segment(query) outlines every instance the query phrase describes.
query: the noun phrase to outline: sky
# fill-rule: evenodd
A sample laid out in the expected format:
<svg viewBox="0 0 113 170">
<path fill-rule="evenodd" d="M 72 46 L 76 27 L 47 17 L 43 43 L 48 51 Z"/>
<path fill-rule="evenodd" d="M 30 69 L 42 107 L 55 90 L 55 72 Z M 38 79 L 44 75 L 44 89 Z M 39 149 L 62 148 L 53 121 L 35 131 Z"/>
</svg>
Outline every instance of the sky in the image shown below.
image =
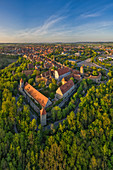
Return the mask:
<svg viewBox="0 0 113 170">
<path fill-rule="evenodd" d="M 56 42 L 82 42 L 109 41 L 113 41 L 113 0 L 0 0 L 0 43 L 36 43 L 51 42 L 49 43 Z"/>
</svg>

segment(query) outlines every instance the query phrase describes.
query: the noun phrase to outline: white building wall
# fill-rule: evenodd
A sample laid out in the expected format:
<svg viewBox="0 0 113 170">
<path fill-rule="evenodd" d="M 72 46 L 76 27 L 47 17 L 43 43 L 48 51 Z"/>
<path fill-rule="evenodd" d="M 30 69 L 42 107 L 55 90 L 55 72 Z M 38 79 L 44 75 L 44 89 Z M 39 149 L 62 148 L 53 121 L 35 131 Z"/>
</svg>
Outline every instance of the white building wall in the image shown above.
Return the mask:
<svg viewBox="0 0 113 170">
<path fill-rule="evenodd" d="M 57 70 L 55 70 L 55 79 L 58 80 L 59 79 L 59 75 Z"/>
<path fill-rule="evenodd" d="M 58 71 L 55 70 L 55 79 L 60 81 L 62 78 L 67 76 L 72 72 L 68 72 L 60 76 L 59 77 Z"/>
<path fill-rule="evenodd" d="M 60 87 L 59 87 L 56 92 L 56 96 L 55 94 L 56 98 L 60 99 L 63 98 L 63 95 L 60 89 Z"/>
<path fill-rule="evenodd" d="M 45 107 L 46 108 L 53 103 L 48 99 L 48 101 Z"/>
<path fill-rule="evenodd" d="M 60 78 L 57 80 L 61 81 L 63 77 L 65 77 L 69 75 L 71 73 L 69 72 L 64 74 L 58 77 Z"/>
<path fill-rule="evenodd" d="M 40 113 L 40 122 L 42 126 L 46 125 L 46 113 L 45 115 L 41 115 Z"/>
</svg>

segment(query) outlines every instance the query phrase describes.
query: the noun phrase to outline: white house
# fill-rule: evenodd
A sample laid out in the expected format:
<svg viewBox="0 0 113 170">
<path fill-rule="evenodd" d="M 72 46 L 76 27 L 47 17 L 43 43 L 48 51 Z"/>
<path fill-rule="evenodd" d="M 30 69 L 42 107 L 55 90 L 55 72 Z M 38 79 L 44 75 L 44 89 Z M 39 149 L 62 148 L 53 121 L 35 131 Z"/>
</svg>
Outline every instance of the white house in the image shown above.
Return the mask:
<svg viewBox="0 0 113 170">
<path fill-rule="evenodd" d="M 75 86 L 74 85 L 73 80 L 69 80 L 68 82 L 62 85 L 58 88 L 56 92 L 56 96 L 54 96 L 58 99 L 65 98 L 66 97 L 71 93 Z"/>
<path fill-rule="evenodd" d="M 66 68 L 60 68 L 62 69 L 55 70 L 55 79 L 60 81 L 63 77 L 65 77 L 71 73 L 68 67 L 64 67 Z"/>
</svg>

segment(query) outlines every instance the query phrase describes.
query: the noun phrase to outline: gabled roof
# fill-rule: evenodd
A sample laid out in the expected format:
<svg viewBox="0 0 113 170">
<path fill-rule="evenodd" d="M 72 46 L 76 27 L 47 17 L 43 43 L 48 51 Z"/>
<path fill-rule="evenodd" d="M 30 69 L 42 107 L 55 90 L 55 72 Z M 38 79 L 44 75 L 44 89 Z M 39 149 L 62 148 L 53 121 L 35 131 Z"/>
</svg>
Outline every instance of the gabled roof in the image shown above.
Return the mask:
<svg viewBox="0 0 113 170">
<path fill-rule="evenodd" d="M 66 81 L 69 81 L 70 78 L 74 76 L 73 75 L 72 73 L 64 77 L 65 82 Z"/>
<path fill-rule="evenodd" d="M 27 76 L 33 74 L 34 70 L 24 70 L 21 72 Z"/>
<path fill-rule="evenodd" d="M 71 71 L 75 74 L 80 74 L 80 71 L 79 71 L 75 69 L 74 69 Z"/>
<path fill-rule="evenodd" d="M 62 68 L 57 70 L 57 71 L 59 75 L 59 76 L 65 74 L 69 72 L 69 68 L 68 67 L 66 68 Z"/>
<path fill-rule="evenodd" d="M 60 89 L 63 95 L 64 94 L 73 86 L 74 86 L 74 84 L 73 80 L 69 80 L 68 82 L 63 85 L 60 86 Z"/>
<path fill-rule="evenodd" d="M 43 107 L 45 107 L 48 101 L 48 98 L 42 94 L 30 85 L 31 84 L 26 83 L 24 87 L 24 88 L 36 101 Z"/>
<path fill-rule="evenodd" d="M 21 77 L 20 82 L 23 83 L 23 79 Z"/>
<path fill-rule="evenodd" d="M 79 80 L 81 79 L 81 75 L 79 74 L 73 74 L 74 79 Z"/>
<path fill-rule="evenodd" d="M 46 110 L 42 108 L 40 111 L 41 116 L 42 115 L 46 115 Z"/>
</svg>

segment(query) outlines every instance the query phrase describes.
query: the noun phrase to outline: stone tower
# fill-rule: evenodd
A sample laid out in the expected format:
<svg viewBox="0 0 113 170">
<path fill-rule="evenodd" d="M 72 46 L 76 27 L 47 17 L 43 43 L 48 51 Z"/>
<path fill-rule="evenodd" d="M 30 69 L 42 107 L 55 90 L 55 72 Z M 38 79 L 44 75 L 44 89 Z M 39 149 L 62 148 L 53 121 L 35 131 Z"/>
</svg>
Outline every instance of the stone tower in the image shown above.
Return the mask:
<svg viewBox="0 0 113 170">
<path fill-rule="evenodd" d="M 46 125 L 46 116 L 47 114 L 45 109 L 43 107 L 40 111 L 40 122 L 42 126 Z"/>
<path fill-rule="evenodd" d="M 62 81 L 62 85 L 66 84 L 68 82 L 64 79 L 66 78 L 62 78 L 61 83 Z"/>
<path fill-rule="evenodd" d="M 20 90 L 23 90 L 24 84 L 24 82 L 22 78 L 21 77 L 20 84 Z"/>
<path fill-rule="evenodd" d="M 84 70 L 82 65 L 80 68 L 80 74 L 83 75 L 84 74 Z"/>
</svg>

